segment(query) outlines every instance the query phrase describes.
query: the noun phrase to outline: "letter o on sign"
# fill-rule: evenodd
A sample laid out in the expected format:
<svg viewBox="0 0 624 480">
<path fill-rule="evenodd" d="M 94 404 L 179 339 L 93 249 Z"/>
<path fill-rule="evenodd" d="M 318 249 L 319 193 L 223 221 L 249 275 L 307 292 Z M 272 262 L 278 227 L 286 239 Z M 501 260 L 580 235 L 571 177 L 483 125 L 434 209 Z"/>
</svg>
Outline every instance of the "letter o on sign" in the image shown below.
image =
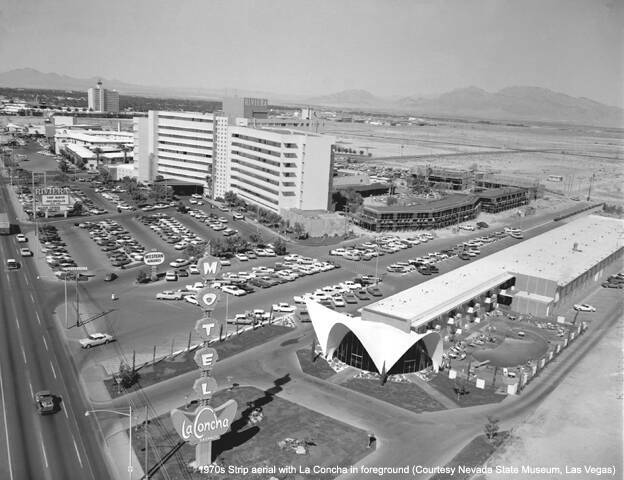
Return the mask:
<svg viewBox="0 0 624 480">
<path fill-rule="evenodd" d="M 214 309 L 220 297 L 220 290 L 213 288 L 209 287 L 205 287 L 198 292 L 197 297 L 201 307 L 206 311 Z"/>
</svg>

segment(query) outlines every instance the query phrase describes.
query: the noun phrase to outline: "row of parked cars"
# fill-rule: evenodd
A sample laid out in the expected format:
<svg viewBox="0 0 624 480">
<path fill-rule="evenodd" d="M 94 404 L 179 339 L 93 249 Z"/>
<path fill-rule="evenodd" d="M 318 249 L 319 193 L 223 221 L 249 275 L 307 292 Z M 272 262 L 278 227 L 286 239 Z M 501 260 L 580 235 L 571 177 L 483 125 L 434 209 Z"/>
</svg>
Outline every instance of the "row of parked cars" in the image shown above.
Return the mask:
<svg viewBox="0 0 624 480">
<path fill-rule="evenodd" d="M 68 272 L 64 269 L 78 266 L 68 251 L 66 244 L 61 238 L 57 229 L 54 225 L 48 224 L 43 224 L 39 226 L 38 234 L 41 252 L 45 254 L 46 263 L 50 266 L 56 277 L 62 280 L 67 279 L 74 279 L 76 274 L 72 272 Z"/>
<path fill-rule="evenodd" d="M 95 204 L 80 188 L 76 187 L 70 187 L 71 194 L 83 205 L 82 213 L 92 215 L 100 215 L 108 213 L 105 209 L 98 208 Z"/>
<path fill-rule="evenodd" d="M 607 280 L 602 283 L 602 287 L 607 288 L 616 288 L 620 289 L 624 288 L 624 273 L 620 272 L 620 273 L 613 275 L 609 276 Z"/>
<path fill-rule="evenodd" d="M 238 231 L 228 226 L 228 219 L 223 216 L 219 216 L 213 213 L 209 214 L 199 209 L 190 209 L 187 213 L 201 222 L 207 225 L 215 231 L 221 232 L 225 237 L 237 235 Z"/>
<path fill-rule="evenodd" d="M 333 285 L 324 286 L 314 291 L 294 296 L 293 299 L 296 304 L 305 304 L 306 301 L 314 301 L 331 308 L 343 308 L 349 305 L 356 304 L 360 301 L 368 301 L 375 297 L 381 297 L 383 294 L 378 285 L 379 278 L 367 275 L 362 275 L 346 281 Z"/>
<path fill-rule="evenodd" d="M 354 261 L 358 261 L 362 260 L 367 261 L 379 256 L 395 253 L 419 244 L 424 243 L 434 238 L 432 234 L 426 232 L 404 239 L 394 236 L 383 236 L 379 237 L 373 242 L 367 242 L 348 248 L 338 248 L 329 250 L 329 254 L 335 256 L 340 256 L 346 259 Z"/>
<path fill-rule="evenodd" d="M 145 225 L 153 231 L 165 242 L 172 245 L 175 250 L 184 250 L 190 245 L 204 245 L 207 241 L 185 226 L 179 221 L 173 217 L 164 213 L 156 213 L 158 214 L 143 215 L 139 217 L 139 221 Z"/>
<path fill-rule="evenodd" d="M 113 267 L 118 267 L 122 268 L 134 263 L 141 262 L 146 249 L 121 225 L 117 222 L 113 220 L 103 220 L 98 222 L 82 222 L 75 225 L 77 226 L 89 230 L 89 236 L 101 249 L 105 253 Z"/>
</svg>

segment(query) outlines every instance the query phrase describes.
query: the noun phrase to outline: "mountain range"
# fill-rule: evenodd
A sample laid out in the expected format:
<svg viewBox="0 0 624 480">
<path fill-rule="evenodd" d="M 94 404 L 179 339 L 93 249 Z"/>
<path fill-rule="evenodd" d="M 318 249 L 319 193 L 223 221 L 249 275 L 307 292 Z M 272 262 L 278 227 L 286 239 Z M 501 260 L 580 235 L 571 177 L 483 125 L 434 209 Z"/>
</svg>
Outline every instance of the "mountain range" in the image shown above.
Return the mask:
<svg viewBox="0 0 624 480">
<path fill-rule="evenodd" d="M 404 113 L 420 116 L 453 116 L 497 120 L 543 121 L 624 128 L 624 109 L 603 104 L 585 97 L 575 97 L 540 87 L 520 86 L 507 87 L 492 93 L 473 86 L 455 90 L 435 96 L 411 96 L 400 98 L 386 98 L 377 96 L 365 90 L 347 90 L 321 96 L 286 95 L 268 92 L 236 90 L 236 94 L 242 96 L 258 96 L 266 98 L 275 103 L 302 104 L 353 109 L 364 109 Z M 114 79 L 92 78 L 81 79 L 55 73 L 44 73 L 28 67 L 0 73 L 0 87 L 55 89 L 60 90 L 84 90 L 95 85 L 101 79 L 106 88 L 118 90 L 121 94 L 132 95 L 161 96 L 209 99 L 219 99 L 229 94 L 233 94 L 234 90 L 185 87 L 140 86 Z"/>
</svg>

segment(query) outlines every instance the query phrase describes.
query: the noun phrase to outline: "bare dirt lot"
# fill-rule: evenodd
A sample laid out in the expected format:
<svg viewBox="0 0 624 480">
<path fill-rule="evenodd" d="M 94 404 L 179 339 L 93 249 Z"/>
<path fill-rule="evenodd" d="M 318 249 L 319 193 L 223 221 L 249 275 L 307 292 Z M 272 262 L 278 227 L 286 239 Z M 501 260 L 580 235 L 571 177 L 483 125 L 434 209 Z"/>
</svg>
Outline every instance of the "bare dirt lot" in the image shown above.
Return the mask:
<svg viewBox="0 0 624 480">
<path fill-rule="evenodd" d="M 324 132 L 336 136 L 339 144 L 372 154 L 370 158 L 363 157 L 369 163 L 402 168 L 414 168 L 427 165 L 437 167 L 460 168 L 464 169 L 476 164 L 480 170 L 516 176 L 523 179 L 537 179 L 543 182 L 550 191 L 564 193 L 571 197 L 586 198 L 589 190 L 590 178 L 595 174 L 591 194 L 592 200 L 623 203 L 624 165 L 624 136 L 621 130 L 594 127 L 521 124 L 517 126 L 447 121 L 429 124 L 422 126 L 383 126 L 330 122 L 324 123 Z M 548 175 L 559 175 L 564 178 L 559 182 L 547 181 Z"/>
</svg>

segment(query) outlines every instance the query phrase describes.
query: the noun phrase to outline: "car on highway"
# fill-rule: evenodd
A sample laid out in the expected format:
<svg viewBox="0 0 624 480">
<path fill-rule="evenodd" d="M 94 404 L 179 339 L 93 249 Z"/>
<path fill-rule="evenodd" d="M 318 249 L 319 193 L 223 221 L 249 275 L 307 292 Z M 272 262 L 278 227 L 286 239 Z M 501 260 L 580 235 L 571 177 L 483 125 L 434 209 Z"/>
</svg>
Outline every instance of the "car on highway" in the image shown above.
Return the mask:
<svg viewBox="0 0 624 480">
<path fill-rule="evenodd" d="M 274 312 L 287 313 L 293 313 L 296 309 L 296 307 L 287 303 L 283 302 L 280 303 L 272 305 L 272 309 Z"/>
<path fill-rule="evenodd" d="M 588 304 L 576 304 L 573 306 L 574 310 L 584 312 L 596 312 L 596 308 Z"/>
<path fill-rule="evenodd" d="M 165 291 L 157 293 L 156 295 L 156 299 L 159 300 L 182 300 L 183 296 L 181 291 L 179 291 L 165 290 Z"/>
<path fill-rule="evenodd" d="M 110 342 L 114 341 L 114 337 L 111 335 L 103 333 L 92 333 L 94 334 L 89 334 L 86 338 L 80 339 L 79 342 L 82 348 L 90 348 L 92 347 L 110 343 Z"/>
<path fill-rule="evenodd" d="M 56 398 L 50 391 L 44 390 L 36 393 L 35 396 L 35 402 L 37 410 L 40 415 L 44 415 L 56 413 L 57 409 L 56 404 Z"/>
<path fill-rule="evenodd" d="M 15 259 L 9 258 L 6 263 L 7 263 L 7 268 L 10 270 L 14 270 L 19 269 L 19 264 Z"/>
<path fill-rule="evenodd" d="M 16 239 L 18 243 L 24 243 L 28 242 L 28 238 L 23 234 L 22 235 L 21 233 L 16 235 Z"/>
<path fill-rule="evenodd" d="M 31 257 L 33 256 L 33 252 L 28 248 L 20 248 L 20 255 L 23 257 Z"/>
</svg>

